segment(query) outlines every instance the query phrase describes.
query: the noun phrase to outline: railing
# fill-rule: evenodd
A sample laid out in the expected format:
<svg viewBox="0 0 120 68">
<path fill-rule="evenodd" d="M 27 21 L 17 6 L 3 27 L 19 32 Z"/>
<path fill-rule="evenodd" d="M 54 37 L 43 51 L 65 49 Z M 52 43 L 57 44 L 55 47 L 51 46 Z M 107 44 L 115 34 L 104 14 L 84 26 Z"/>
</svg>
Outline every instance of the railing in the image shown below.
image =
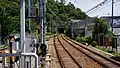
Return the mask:
<svg viewBox="0 0 120 68">
<path fill-rule="evenodd" d="M 11 53 L 13 54 L 9 53 L 4 53 L 6 54 L 0 54 L 0 57 L 2 57 L 1 60 L 2 58 L 2 63 L 0 63 L 0 68 L 34 68 L 38 68 L 38 55 L 34 53 Z M 11 55 L 12 57 L 12 63 L 9 63 L 11 62 L 7 59 L 10 59 Z M 20 60 L 22 59 L 23 63 L 22 64 L 24 65 L 21 66 L 20 62 L 21 64 Z M 18 57 L 18 62 L 17 60 Z M 13 67 L 11 67 L 11 66 L 12 66 Z"/>
</svg>

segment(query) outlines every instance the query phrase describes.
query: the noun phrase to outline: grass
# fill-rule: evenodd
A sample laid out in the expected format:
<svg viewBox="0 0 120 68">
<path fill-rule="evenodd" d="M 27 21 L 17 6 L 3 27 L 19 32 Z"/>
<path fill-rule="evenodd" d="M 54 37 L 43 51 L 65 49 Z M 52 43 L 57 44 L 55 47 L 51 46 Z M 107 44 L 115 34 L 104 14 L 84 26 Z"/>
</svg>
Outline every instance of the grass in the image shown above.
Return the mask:
<svg viewBox="0 0 120 68">
<path fill-rule="evenodd" d="M 97 45 L 95 48 L 99 49 L 103 51 L 111 54 L 115 56 L 120 56 L 120 53 L 118 53 L 114 51 L 108 50 L 110 49 L 104 48 L 102 47 Z"/>
<path fill-rule="evenodd" d="M 5 44 L 4 45 L 0 45 L 0 48 L 5 48 L 9 46 Z"/>
<path fill-rule="evenodd" d="M 55 35 L 54 33 L 46 33 L 46 41 L 47 41 Z"/>
<path fill-rule="evenodd" d="M 120 53 L 114 52 L 116 51 L 111 51 L 110 49 L 106 48 L 105 48 L 102 46 L 97 45 L 97 43 L 98 42 L 94 41 L 89 45 L 87 46 L 91 46 L 103 51 L 111 54 L 115 56 L 120 56 Z M 83 41 L 89 41 L 91 40 L 86 40 L 85 37 L 80 38 L 82 37 L 76 37 L 75 41 L 82 43 L 80 42 Z"/>
</svg>

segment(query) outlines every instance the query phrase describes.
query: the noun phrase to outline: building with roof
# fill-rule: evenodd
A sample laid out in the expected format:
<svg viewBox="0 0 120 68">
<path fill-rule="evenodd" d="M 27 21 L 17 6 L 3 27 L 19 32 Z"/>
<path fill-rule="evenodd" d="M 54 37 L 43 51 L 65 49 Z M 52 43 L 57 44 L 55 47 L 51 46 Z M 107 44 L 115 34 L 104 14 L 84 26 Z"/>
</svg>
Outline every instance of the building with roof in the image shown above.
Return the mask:
<svg viewBox="0 0 120 68">
<path fill-rule="evenodd" d="M 109 16 L 100 17 L 106 21 L 111 28 L 113 26 L 113 28 L 120 28 L 120 16 L 114 16 L 113 19 L 113 25 L 112 23 L 112 17 L 110 16 Z"/>
<path fill-rule="evenodd" d="M 116 35 L 120 35 L 120 16 L 113 16 L 113 25 L 112 22 L 112 17 L 110 16 L 104 16 L 100 18 L 104 19 L 106 21 L 110 28 L 113 28 L 113 33 Z"/>
<path fill-rule="evenodd" d="M 76 33 L 76 35 L 87 36 L 92 36 L 92 31 L 94 23 L 93 22 L 93 18 L 89 17 L 88 19 L 82 20 L 71 20 L 68 25 L 69 25 L 69 27 L 71 31 L 71 35 L 75 35 Z"/>
</svg>

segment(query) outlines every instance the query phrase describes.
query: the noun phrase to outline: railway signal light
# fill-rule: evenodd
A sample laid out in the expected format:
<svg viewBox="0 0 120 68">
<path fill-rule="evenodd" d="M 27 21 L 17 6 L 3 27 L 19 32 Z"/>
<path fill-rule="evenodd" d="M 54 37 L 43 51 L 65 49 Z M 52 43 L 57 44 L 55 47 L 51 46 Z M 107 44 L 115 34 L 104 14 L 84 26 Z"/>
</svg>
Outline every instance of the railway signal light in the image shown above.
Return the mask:
<svg viewBox="0 0 120 68">
<path fill-rule="evenodd" d="M 46 45 L 45 44 L 41 44 L 41 46 L 40 47 L 42 52 L 41 53 L 43 58 L 46 54 Z"/>
</svg>

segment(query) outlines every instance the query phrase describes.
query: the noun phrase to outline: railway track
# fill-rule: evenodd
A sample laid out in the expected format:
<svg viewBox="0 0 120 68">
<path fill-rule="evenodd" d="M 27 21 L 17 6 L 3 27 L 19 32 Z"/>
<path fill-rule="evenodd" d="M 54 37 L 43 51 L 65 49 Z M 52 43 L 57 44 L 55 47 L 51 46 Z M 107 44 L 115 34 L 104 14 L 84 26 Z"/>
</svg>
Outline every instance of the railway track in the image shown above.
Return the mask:
<svg viewBox="0 0 120 68">
<path fill-rule="evenodd" d="M 120 68 L 120 63 L 116 61 L 106 57 L 102 55 L 97 53 L 94 51 L 93 51 L 90 49 L 79 43 L 72 40 L 67 37 L 64 37 L 62 34 L 61 38 L 63 38 L 60 40 L 64 40 L 64 43 L 62 44 L 66 44 L 65 43 L 70 45 L 68 46 L 71 46 L 81 52 L 87 56 L 91 59 L 95 61 L 93 62 L 95 62 L 101 65 L 101 67 L 96 67 L 99 68 Z M 83 67 L 84 65 L 81 67 L 85 68 L 87 67 Z M 93 67 L 88 67 L 91 68 L 95 68 Z M 91 64 L 92 66 L 92 62 L 90 62 Z M 94 63 L 93 65 L 95 66 Z M 80 57 L 81 57 L 81 56 L 80 55 Z"/>
<path fill-rule="evenodd" d="M 59 37 L 55 37 L 54 40 L 54 44 L 57 55 L 61 66 L 61 68 L 82 68 L 78 63 L 73 57 L 73 56 L 70 55 L 70 54 L 64 47 L 61 43 L 59 39 L 57 38 Z"/>
<path fill-rule="evenodd" d="M 69 38 L 63 35 L 60 35 L 53 38 L 53 45 L 55 50 L 54 50 L 56 54 L 56 58 L 58 58 L 57 60 L 57 64 L 59 64 L 57 68 L 120 68 L 120 63 L 116 61 L 102 55 L 94 51 L 93 51 L 89 48 L 84 45 L 77 42 L 73 40 L 72 40 Z M 53 55 L 55 55 L 54 53 Z"/>
<path fill-rule="evenodd" d="M 72 57 L 73 55 L 73 57 L 79 65 L 80 66 L 82 67 L 80 68 L 105 68 L 105 67 L 96 62 L 92 59 L 85 55 L 85 54 L 74 47 L 73 46 L 75 45 L 71 45 L 67 42 L 60 36 L 59 36 L 58 40 L 60 41 L 58 42 L 62 42 L 61 43 L 64 47 L 70 54 Z"/>
<path fill-rule="evenodd" d="M 53 39 L 55 38 L 51 38 L 48 43 L 48 52 L 46 53 L 50 54 L 50 58 L 52 59 L 51 64 L 50 63 L 48 68 L 61 68 L 61 67 L 57 54 L 55 48 L 53 40 L 54 41 Z"/>
</svg>

